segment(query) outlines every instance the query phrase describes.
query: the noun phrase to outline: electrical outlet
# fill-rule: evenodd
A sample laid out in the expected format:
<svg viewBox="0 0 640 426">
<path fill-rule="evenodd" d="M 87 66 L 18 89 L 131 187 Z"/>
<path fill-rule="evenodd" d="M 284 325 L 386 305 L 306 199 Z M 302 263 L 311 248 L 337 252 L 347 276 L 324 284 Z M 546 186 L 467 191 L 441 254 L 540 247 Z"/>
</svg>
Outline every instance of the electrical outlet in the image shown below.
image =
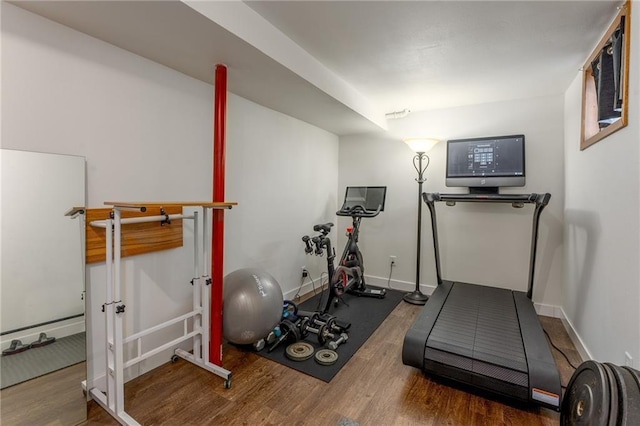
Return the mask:
<svg viewBox="0 0 640 426">
<path fill-rule="evenodd" d="M 624 354 L 625 362 L 625 366 L 632 367 L 633 367 L 633 359 L 629 352 L 625 352 Z"/>
<path fill-rule="evenodd" d="M 391 267 L 396 266 L 397 260 L 397 256 L 393 255 L 391 255 L 389 256 L 390 260 L 390 265 L 393 266 Z"/>
<path fill-rule="evenodd" d="M 306 270 L 306 266 L 302 266 L 301 270 L 301 274 L 302 278 L 304 278 L 308 277 L 309 274 L 307 268 Z"/>
</svg>

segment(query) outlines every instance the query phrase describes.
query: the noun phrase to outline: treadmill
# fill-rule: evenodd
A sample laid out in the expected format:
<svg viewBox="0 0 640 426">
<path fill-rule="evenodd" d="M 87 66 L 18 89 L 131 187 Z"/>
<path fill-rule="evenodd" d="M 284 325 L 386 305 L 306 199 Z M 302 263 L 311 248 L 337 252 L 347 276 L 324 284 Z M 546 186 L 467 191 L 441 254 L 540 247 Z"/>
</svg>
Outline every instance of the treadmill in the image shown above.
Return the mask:
<svg viewBox="0 0 640 426">
<path fill-rule="evenodd" d="M 438 285 L 405 337 L 403 345 L 402 358 L 404 364 L 415 367 L 429 374 L 462 383 L 476 389 L 528 404 L 538 405 L 559 411 L 561 404 L 561 385 L 559 373 L 534 307 L 532 297 L 539 217 L 552 196 L 548 193 L 542 194 L 452 194 L 422 193 L 423 200 L 429 208 L 431 214 L 437 281 Z M 435 207 L 435 202 L 444 202 L 451 207 L 458 202 L 487 202 L 510 203 L 517 208 L 522 208 L 526 204 L 534 204 L 528 289 L 526 293 L 519 291 L 490 287 L 476 284 L 448 281 L 441 278 Z"/>
</svg>

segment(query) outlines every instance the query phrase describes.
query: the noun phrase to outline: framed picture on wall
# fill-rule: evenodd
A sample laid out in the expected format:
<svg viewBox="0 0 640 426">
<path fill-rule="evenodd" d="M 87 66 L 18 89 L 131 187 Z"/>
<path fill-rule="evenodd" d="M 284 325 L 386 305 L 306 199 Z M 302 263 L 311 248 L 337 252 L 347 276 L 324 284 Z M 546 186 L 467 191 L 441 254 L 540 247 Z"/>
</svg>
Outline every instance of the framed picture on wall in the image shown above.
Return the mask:
<svg viewBox="0 0 640 426">
<path fill-rule="evenodd" d="M 630 48 L 630 22 L 631 2 L 627 0 L 625 4 L 621 6 L 614 20 L 586 62 L 583 68 L 582 124 L 581 139 L 581 151 L 627 125 L 628 117 L 628 76 Z"/>
</svg>

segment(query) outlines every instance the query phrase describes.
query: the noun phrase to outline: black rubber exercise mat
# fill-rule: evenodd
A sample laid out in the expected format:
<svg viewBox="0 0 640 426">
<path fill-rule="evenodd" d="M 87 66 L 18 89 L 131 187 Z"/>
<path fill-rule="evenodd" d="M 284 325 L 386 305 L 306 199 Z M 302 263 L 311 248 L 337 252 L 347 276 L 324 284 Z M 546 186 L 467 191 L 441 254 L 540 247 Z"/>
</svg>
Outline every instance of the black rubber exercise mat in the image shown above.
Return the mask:
<svg viewBox="0 0 640 426">
<path fill-rule="evenodd" d="M 387 289 L 386 297 L 382 299 L 366 297 L 360 297 L 346 293 L 343 297 L 345 303 L 340 303 L 338 307 L 331 306 L 330 314 L 335 315 L 340 321 L 352 323 L 348 333 L 348 341 L 337 348 L 338 359 L 335 364 L 328 366 L 319 365 L 313 358 L 303 361 L 291 361 L 285 354 L 287 343 L 283 342 L 269 354 L 266 348 L 257 354 L 327 382 L 331 380 L 366 341 L 400 302 L 404 293 Z M 318 301 L 321 295 L 317 295 L 299 305 L 299 310 L 315 311 L 318 306 Z M 311 333 L 302 341 L 312 344 L 316 351 L 325 347 L 318 342 L 315 334 Z M 326 291 L 323 295 L 326 301 Z"/>
</svg>

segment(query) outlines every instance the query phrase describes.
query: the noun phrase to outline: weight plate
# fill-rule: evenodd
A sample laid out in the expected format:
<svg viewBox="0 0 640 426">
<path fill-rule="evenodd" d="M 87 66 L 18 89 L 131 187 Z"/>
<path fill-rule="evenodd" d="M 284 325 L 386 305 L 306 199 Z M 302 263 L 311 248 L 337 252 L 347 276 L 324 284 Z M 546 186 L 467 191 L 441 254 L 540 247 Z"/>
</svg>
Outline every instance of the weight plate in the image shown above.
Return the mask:
<svg viewBox="0 0 640 426">
<path fill-rule="evenodd" d="M 311 344 L 304 342 L 297 342 L 290 345 L 286 348 L 286 356 L 290 359 L 294 361 L 304 361 L 311 358 L 314 353 L 314 348 Z"/>
<path fill-rule="evenodd" d="M 320 327 L 318 332 L 317 335 L 318 342 L 322 345 L 324 345 L 329 338 L 328 333 L 329 333 L 325 324 Z"/>
<path fill-rule="evenodd" d="M 612 370 L 610 366 L 606 364 L 601 364 L 607 374 L 610 392 L 609 417 L 608 426 L 614 426 L 619 423 L 617 423 L 619 411 L 619 397 L 618 386 L 615 375 Z"/>
<path fill-rule="evenodd" d="M 622 367 L 622 368 L 629 372 L 632 375 L 636 382 L 639 388 L 640 388 L 640 371 L 627 366 Z"/>
<path fill-rule="evenodd" d="M 632 373 L 624 368 L 610 363 L 606 363 L 613 373 L 616 378 L 618 389 L 618 424 L 625 425 L 629 425 L 640 424 L 640 388 Z"/>
<path fill-rule="evenodd" d="M 317 363 L 326 366 L 332 365 L 336 363 L 338 359 L 338 355 L 335 351 L 328 349 L 320 349 L 315 355 L 315 359 Z"/>
<path fill-rule="evenodd" d="M 319 323 L 322 323 L 320 319 L 320 317 L 318 313 L 313 313 L 309 318 L 309 324 L 313 327 L 315 328 Z"/>
<path fill-rule="evenodd" d="M 329 318 L 326 323 L 327 329 L 329 332 L 333 332 L 335 329 L 335 318 Z"/>
<path fill-rule="evenodd" d="M 627 389 L 627 400 L 625 414 L 625 419 L 628 425 L 640 424 L 640 371 L 631 368 L 626 366 L 624 367 L 618 367 L 624 378 Z"/>
<path fill-rule="evenodd" d="M 288 320 L 283 320 L 279 326 L 283 335 L 288 333 L 287 338 L 288 340 L 296 342 L 301 339 L 300 331 L 296 325 L 292 322 Z"/>
<path fill-rule="evenodd" d="M 601 364 L 594 361 L 584 361 L 573 374 L 570 380 L 563 400 L 560 421 L 561 425 L 606 425 L 609 419 L 610 389 L 608 381 L 607 374 Z"/>
<path fill-rule="evenodd" d="M 304 317 L 300 322 L 299 328 L 300 332 L 302 338 L 305 338 L 309 333 L 308 326 L 309 328 L 309 319 L 306 317 Z"/>
</svg>

